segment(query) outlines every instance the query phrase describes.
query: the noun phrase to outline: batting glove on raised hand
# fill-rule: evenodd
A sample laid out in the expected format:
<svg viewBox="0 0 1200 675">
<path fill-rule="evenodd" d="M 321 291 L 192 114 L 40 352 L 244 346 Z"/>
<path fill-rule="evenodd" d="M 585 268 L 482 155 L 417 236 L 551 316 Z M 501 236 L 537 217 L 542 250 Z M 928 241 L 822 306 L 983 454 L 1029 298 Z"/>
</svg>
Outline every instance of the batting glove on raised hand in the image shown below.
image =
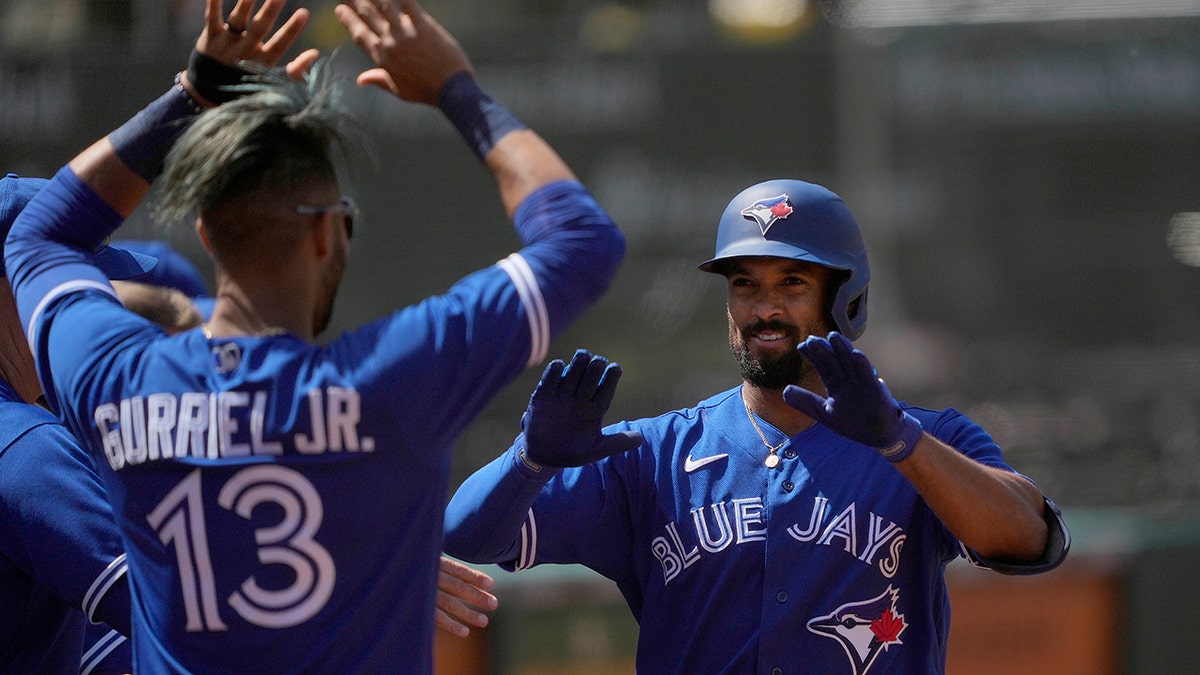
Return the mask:
<svg viewBox="0 0 1200 675">
<path fill-rule="evenodd" d="M 811 336 L 797 348 L 825 383 L 827 397 L 822 397 L 795 385 L 788 385 L 782 393 L 787 403 L 844 437 L 877 449 L 884 458 L 896 463 L 911 455 L 923 432 L 920 423 L 900 407 L 863 353 L 853 348 L 849 339 L 834 331 L 826 338 Z"/>
<path fill-rule="evenodd" d="M 577 350 L 568 366 L 558 358 L 548 364 L 521 419 L 527 460 L 541 466 L 556 468 L 582 466 L 607 457 L 634 449 L 643 442 L 641 434 L 633 430 L 607 435 L 601 432 L 603 416 L 607 411 L 622 373 L 620 366 L 600 356 L 594 356 L 585 350 Z"/>
</svg>

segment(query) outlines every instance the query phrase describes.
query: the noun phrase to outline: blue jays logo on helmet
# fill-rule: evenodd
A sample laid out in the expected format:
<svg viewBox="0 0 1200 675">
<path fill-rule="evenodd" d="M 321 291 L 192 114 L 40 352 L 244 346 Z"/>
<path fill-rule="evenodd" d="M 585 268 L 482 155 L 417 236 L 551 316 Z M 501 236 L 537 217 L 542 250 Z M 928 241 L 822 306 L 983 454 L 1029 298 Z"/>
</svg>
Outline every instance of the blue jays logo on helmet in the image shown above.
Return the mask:
<svg viewBox="0 0 1200 675">
<path fill-rule="evenodd" d="M 841 198 L 823 186 L 798 180 L 778 179 L 762 182 L 745 189 L 731 200 L 723 213 L 718 225 L 715 256 L 699 265 L 701 270 L 724 274 L 729 260 L 740 257 L 775 257 L 812 262 L 839 271 L 831 305 L 831 317 L 838 330 L 853 341 L 865 331 L 867 289 L 870 277 L 866 251 L 857 222 Z"/>
<path fill-rule="evenodd" d="M 789 198 L 785 193 L 777 196 L 757 201 L 742 210 L 741 215 L 753 219 L 758 223 L 764 237 L 772 225 L 778 220 L 787 218 L 795 211 Z"/>
</svg>

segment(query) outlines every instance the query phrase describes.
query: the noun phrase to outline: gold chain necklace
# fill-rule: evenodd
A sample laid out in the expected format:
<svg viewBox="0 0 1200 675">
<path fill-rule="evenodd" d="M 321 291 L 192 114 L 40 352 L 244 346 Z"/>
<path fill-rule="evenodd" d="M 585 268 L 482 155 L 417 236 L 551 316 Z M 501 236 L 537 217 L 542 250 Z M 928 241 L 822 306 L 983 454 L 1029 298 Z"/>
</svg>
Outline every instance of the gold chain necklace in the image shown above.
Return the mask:
<svg viewBox="0 0 1200 675">
<path fill-rule="evenodd" d="M 767 447 L 769 455 L 764 459 L 764 464 L 769 468 L 774 468 L 779 465 L 780 461 L 777 451 L 791 439 L 786 439 L 778 444 L 772 446 L 767 440 L 763 431 L 755 419 L 743 391 L 742 397 L 748 418 L 765 446 Z"/>
</svg>

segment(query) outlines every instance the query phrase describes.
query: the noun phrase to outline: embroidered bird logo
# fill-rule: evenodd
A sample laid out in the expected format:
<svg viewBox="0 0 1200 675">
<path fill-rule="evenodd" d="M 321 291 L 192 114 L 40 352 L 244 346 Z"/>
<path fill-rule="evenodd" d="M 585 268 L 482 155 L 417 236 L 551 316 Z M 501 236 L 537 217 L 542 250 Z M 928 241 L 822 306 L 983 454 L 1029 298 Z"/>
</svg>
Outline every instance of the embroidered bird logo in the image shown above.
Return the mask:
<svg viewBox="0 0 1200 675">
<path fill-rule="evenodd" d="M 904 615 L 897 613 L 896 606 L 900 591 L 889 585 L 882 594 L 871 600 L 844 604 L 830 614 L 812 619 L 807 624 L 808 631 L 836 640 L 850 659 L 855 675 L 865 675 L 882 651 L 886 651 L 893 645 L 903 644 L 899 637 L 907 627 Z"/>
</svg>

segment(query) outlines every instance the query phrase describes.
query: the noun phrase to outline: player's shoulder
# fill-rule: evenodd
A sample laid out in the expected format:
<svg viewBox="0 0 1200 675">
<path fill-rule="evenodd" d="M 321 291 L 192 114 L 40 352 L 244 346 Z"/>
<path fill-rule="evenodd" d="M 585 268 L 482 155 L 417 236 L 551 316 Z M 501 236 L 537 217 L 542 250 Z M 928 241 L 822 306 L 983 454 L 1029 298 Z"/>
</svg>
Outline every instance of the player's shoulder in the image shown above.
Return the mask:
<svg viewBox="0 0 1200 675">
<path fill-rule="evenodd" d="M 42 408 L 20 400 L 6 382 L 0 379 L 0 452 L 41 427 L 53 432 L 66 431 L 56 416 Z"/>
<path fill-rule="evenodd" d="M 975 424 L 968 416 L 955 408 L 950 407 L 941 409 L 912 405 L 903 401 L 899 401 L 900 408 L 917 419 L 928 432 L 948 425 L 953 426 L 963 424 Z"/>
<path fill-rule="evenodd" d="M 628 426 L 641 432 L 648 437 L 655 435 L 661 436 L 684 433 L 698 427 L 721 421 L 728 412 L 731 401 L 740 401 L 739 392 L 741 387 L 735 387 L 704 399 L 691 406 L 667 411 L 655 416 L 629 421 Z"/>
<path fill-rule="evenodd" d="M 908 405 L 901 401 L 900 406 L 919 421 L 924 429 L 933 436 L 964 453 L 984 461 L 985 456 L 999 456 L 999 447 L 993 437 L 982 424 L 955 408 L 933 409 Z"/>
</svg>

